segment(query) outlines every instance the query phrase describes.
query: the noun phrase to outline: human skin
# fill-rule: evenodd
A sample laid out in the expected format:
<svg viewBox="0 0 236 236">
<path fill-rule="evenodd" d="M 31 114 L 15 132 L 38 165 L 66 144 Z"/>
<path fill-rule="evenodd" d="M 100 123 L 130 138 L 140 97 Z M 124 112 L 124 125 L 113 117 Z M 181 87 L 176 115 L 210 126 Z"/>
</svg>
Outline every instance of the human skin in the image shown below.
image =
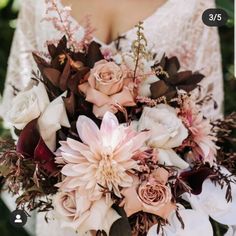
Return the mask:
<svg viewBox="0 0 236 236">
<path fill-rule="evenodd" d="M 157 9 L 163 5 L 168 0 L 150 0 L 146 1 L 140 0 L 89 0 L 61 0 L 62 4 L 72 6 L 72 13 L 73 18 L 80 22 L 86 15 L 90 15 L 92 25 L 96 30 L 94 34 L 97 39 L 104 43 L 108 44 L 112 41 L 116 39 L 120 35 L 126 32 L 130 29 L 134 27 L 138 22 L 144 20 L 154 13 Z"/>
</svg>

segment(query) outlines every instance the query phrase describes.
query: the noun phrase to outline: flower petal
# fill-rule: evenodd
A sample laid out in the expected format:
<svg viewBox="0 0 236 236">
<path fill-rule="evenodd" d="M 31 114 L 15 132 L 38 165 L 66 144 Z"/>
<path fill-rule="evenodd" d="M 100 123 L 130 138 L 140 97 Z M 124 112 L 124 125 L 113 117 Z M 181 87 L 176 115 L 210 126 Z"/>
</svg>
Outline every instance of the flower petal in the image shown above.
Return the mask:
<svg viewBox="0 0 236 236">
<path fill-rule="evenodd" d="M 94 121 L 93 121 L 89 118 L 85 116 L 79 116 L 79 117 L 76 124 L 79 136 L 83 142 L 84 143 L 90 146 L 95 146 L 95 147 L 99 146 L 100 142 L 100 131 Z"/>
<path fill-rule="evenodd" d="M 158 235 L 157 232 L 157 225 L 152 226 L 149 231 L 147 235 L 148 236 L 159 236 L 163 235 L 172 236 L 197 236 L 201 235 L 208 236 L 213 236 L 213 230 L 210 222 L 208 218 L 203 214 L 197 211 L 189 209 L 180 209 L 179 213 L 184 223 L 184 228 L 182 228 L 181 224 L 175 213 L 172 213 L 168 219 L 169 224 L 165 226 L 163 226 L 163 231 L 161 231 Z"/>
<path fill-rule="evenodd" d="M 190 203 L 193 208 L 201 211 L 208 215 L 219 223 L 229 225 L 236 225 L 236 217 L 235 219 L 236 211 L 236 184 L 232 183 L 231 185 L 232 191 L 232 195 L 233 197 L 232 202 L 227 202 L 225 198 L 226 190 L 227 192 L 227 188 L 225 185 L 222 189 L 218 184 L 215 185 L 210 179 L 206 179 L 203 184 L 201 194 L 197 195 L 192 195 L 186 194 L 187 199 Z"/>
<path fill-rule="evenodd" d="M 118 214 L 115 210 L 111 208 L 111 204 L 107 204 L 104 198 L 94 202 L 90 209 L 90 214 L 83 223 L 77 229 L 78 235 L 82 235 L 87 232 L 91 230 L 104 230 L 109 236 L 109 231 L 113 223 L 121 217 Z"/>
<path fill-rule="evenodd" d="M 119 126 L 119 123 L 117 118 L 114 114 L 110 112 L 106 112 L 102 120 L 101 127 L 100 129 L 102 133 L 102 135 L 108 135 L 112 134 L 115 129 Z"/>
<path fill-rule="evenodd" d="M 189 167 L 189 164 L 182 159 L 176 154 L 174 150 L 170 149 L 157 149 L 158 153 L 157 154 L 159 163 L 162 164 L 164 164 L 168 166 L 175 166 L 181 169 L 185 169 Z"/>
</svg>

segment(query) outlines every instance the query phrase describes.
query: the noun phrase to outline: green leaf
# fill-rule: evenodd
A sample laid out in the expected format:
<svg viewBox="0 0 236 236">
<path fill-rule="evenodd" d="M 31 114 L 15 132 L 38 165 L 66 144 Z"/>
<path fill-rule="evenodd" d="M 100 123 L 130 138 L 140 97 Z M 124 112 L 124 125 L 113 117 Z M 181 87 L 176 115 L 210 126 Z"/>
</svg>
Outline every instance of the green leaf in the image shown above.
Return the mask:
<svg viewBox="0 0 236 236">
<path fill-rule="evenodd" d="M 228 14 L 230 18 L 234 18 L 234 4 L 232 0 L 216 0 L 216 3 L 217 7 L 222 9 L 226 11 Z"/>
</svg>

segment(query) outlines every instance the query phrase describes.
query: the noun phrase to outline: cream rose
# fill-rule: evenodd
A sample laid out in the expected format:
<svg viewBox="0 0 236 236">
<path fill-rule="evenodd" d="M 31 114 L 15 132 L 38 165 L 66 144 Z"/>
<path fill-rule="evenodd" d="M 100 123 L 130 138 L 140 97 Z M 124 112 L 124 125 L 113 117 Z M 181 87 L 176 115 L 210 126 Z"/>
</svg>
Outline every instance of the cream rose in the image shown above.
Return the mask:
<svg viewBox="0 0 236 236">
<path fill-rule="evenodd" d="M 49 99 L 45 88 L 43 84 L 41 83 L 40 82 L 38 86 L 33 86 L 33 88 L 27 91 L 21 92 L 14 98 L 12 102 L 12 106 L 7 115 L 7 118 L 10 123 L 15 127 L 20 130 L 21 130 L 31 121 L 35 119 L 40 116 L 41 112 L 42 113 L 49 103 Z"/>
<path fill-rule="evenodd" d="M 168 105 L 161 104 L 153 108 L 145 107 L 144 109 L 138 125 L 138 129 L 141 130 L 147 129 L 151 131 L 151 136 L 148 142 L 149 146 L 157 148 L 162 148 L 166 149 L 173 148 L 180 146 L 187 137 L 188 136 L 188 132 L 181 120 L 177 116 L 176 112 L 173 108 Z"/>
<path fill-rule="evenodd" d="M 54 196 L 53 203 L 56 212 L 58 217 L 64 219 L 62 220 L 74 221 L 76 220 L 83 215 L 85 217 L 86 213 L 90 208 L 92 204 L 92 202 L 88 200 L 87 195 L 86 196 L 83 192 L 77 191 L 71 191 L 67 192 L 61 191 Z"/>
<path fill-rule="evenodd" d="M 101 60 L 95 64 L 94 68 L 90 72 L 90 74 L 87 82 L 83 84 L 79 85 L 79 90 L 83 92 L 86 96 L 86 100 L 94 104 L 93 112 L 97 117 L 101 118 L 108 111 L 115 113 L 119 110 L 113 106 L 117 104 L 125 107 L 128 106 L 134 106 L 135 104 L 134 99 L 132 94 L 133 92 L 133 84 L 131 78 L 126 78 L 126 74 L 122 67 L 117 65 L 113 62 L 110 62 L 105 60 Z"/>
<path fill-rule="evenodd" d="M 67 228 L 74 229 L 79 235 L 83 235 L 87 232 L 93 230 L 97 231 L 98 230 L 104 230 L 108 235 L 111 227 L 114 222 L 120 218 L 117 212 L 111 207 L 113 203 L 111 201 L 110 203 L 106 202 L 105 197 L 99 200 L 94 202 L 89 201 L 86 195 L 81 194 L 81 192 L 77 191 L 73 191 L 71 192 L 60 192 L 55 196 L 54 201 L 55 215 L 58 220 L 61 220 L 61 228 Z"/>
<path fill-rule="evenodd" d="M 72 192 L 59 192 L 56 196 L 54 200 L 54 205 L 56 210 L 58 214 L 66 220 L 73 220 L 79 217 L 78 212 L 77 214 L 76 193 L 75 191 Z"/>
<path fill-rule="evenodd" d="M 174 148 L 180 146 L 187 137 L 188 135 L 188 131 L 183 124 L 181 120 L 177 116 L 175 109 L 174 109 L 168 105 L 161 104 L 153 108 L 145 107 L 143 111 L 142 115 L 137 125 L 138 132 L 139 131 L 147 129 L 151 131 L 151 136 L 146 144 L 149 146 L 157 149 L 157 153 L 159 162 L 161 164 L 169 165 L 167 166 L 173 165 L 182 169 L 185 169 L 190 165 L 186 162 L 177 155 L 173 149 Z"/>
</svg>

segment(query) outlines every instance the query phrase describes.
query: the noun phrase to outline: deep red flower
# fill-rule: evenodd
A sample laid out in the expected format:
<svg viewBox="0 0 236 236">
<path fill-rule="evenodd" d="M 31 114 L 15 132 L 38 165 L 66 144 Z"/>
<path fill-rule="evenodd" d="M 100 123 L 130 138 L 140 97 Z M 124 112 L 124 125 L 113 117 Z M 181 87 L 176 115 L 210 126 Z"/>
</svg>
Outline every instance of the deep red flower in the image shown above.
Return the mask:
<svg viewBox="0 0 236 236">
<path fill-rule="evenodd" d="M 19 139 L 16 146 L 16 151 L 21 154 L 26 158 L 31 159 L 40 166 L 38 167 L 42 169 L 45 171 L 49 174 L 51 174 L 57 171 L 57 167 L 54 161 L 54 159 L 55 155 L 50 151 L 41 137 L 38 130 L 37 125 L 37 119 L 35 119 L 25 126 L 25 127 L 20 134 Z"/>
</svg>

